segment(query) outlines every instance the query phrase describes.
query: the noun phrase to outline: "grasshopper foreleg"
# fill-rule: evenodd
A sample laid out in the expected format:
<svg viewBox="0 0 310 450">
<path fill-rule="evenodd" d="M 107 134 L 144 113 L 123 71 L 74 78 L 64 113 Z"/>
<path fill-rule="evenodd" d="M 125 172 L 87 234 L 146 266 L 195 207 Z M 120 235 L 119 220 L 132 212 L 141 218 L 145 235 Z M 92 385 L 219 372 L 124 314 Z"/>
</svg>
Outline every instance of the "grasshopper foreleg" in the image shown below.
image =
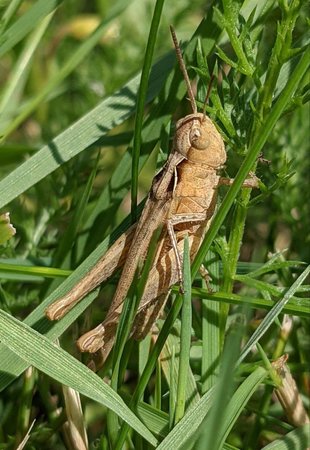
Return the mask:
<svg viewBox="0 0 310 450">
<path fill-rule="evenodd" d="M 242 187 L 247 188 L 258 188 L 259 186 L 259 178 L 252 172 L 249 173 L 249 178 L 245 179 L 242 185 Z M 224 185 L 231 186 L 234 181 L 234 179 L 224 177 L 220 177 L 219 182 L 220 185 Z"/>
</svg>

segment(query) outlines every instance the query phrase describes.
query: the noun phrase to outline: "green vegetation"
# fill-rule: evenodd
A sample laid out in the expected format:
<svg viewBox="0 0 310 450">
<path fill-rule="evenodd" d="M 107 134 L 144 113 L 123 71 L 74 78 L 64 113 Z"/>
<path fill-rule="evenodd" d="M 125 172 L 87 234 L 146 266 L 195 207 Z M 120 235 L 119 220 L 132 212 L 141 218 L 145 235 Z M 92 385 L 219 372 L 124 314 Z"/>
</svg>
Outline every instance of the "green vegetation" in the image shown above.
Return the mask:
<svg viewBox="0 0 310 450">
<path fill-rule="evenodd" d="M 304 449 L 310 446 L 309 426 L 299 400 L 309 412 L 309 277 L 310 211 L 308 199 L 310 162 L 308 138 L 309 118 L 309 35 L 307 31 L 307 2 L 296 0 L 260 1 L 222 0 L 165 2 L 161 0 L 110 1 L 4 0 L 0 6 L 0 379 L 0 449 L 148 449 Z M 220 189 L 218 210 L 193 265 L 184 257 L 184 286 L 190 286 L 182 297 L 176 286 L 153 335 L 138 343 L 126 338 L 152 260 L 153 244 L 140 277 L 136 277 L 121 318 L 114 352 L 97 375 L 86 367 L 88 355 L 79 355 L 74 343 L 77 337 L 104 319 L 119 273 L 54 324 L 43 316 L 47 305 L 74 286 L 139 213 L 136 199 L 145 197 L 154 174 L 167 158 L 176 120 L 189 112 L 185 84 L 176 62 L 168 27 L 172 23 L 182 44 L 186 66 L 197 90 L 197 106 L 202 109 L 212 73 L 216 77 L 206 110 L 223 136 L 228 157 L 223 173 L 236 181 L 231 187 Z M 240 189 L 250 170 L 260 178 L 260 190 Z M 198 273 L 202 262 L 209 272 L 212 292 Z M 287 404 L 287 396 L 293 392 L 295 405 Z M 281 383 L 278 366 L 287 377 Z"/>
</svg>

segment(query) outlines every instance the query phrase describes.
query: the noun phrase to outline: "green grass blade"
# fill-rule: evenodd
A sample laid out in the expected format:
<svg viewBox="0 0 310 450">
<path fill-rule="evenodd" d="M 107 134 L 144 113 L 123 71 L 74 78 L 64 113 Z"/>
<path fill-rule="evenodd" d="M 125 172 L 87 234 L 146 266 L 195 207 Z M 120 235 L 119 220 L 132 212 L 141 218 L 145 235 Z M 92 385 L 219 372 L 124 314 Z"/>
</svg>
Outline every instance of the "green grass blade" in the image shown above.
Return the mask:
<svg viewBox="0 0 310 450">
<path fill-rule="evenodd" d="M 1 120 L 0 126 L 2 129 L 4 125 L 3 120 L 8 121 L 10 120 L 10 116 L 16 107 L 16 100 L 19 99 L 21 91 L 23 90 L 29 71 L 29 67 L 35 52 L 42 38 L 42 37 L 55 13 L 53 12 L 45 17 L 29 37 L 25 43 L 23 50 L 11 72 L 7 85 L 3 88 L 0 105 L 0 117 L 6 118 Z"/>
<path fill-rule="evenodd" d="M 64 278 L 69 276 L 73 272 L 70 270 L 60 269 L 48 267 L 32 266 L 13 264 L 8 263 L 0 261 L 0 275 L 5 277 L 5 274 L 13 274 L 31 276 L 37 276 L 41 278 L 43 277 L 52 278 Z"/>
<path fill-rule="evenodd" d="M 203 428 L 203 432 L 195 449 L 196 450 L 203 450 L 206 448 L 221 449 L 227 436 L 251 397 L 256 389 L 268 375 L 266 369 L 259 367 L 245 379 L 245 380 L 238 388 L 230 400 L 225 410 L 220 412 L 217 430 L 206 418 L 206 424 Z"/>
<path fill-rule="evenodd" d="M 178 296 L 169 312 L 164 325 L 149 356 L 149 358 L 135 390 L 132 399 L 132 403 L 136 404 L 141 398 L 154 369 L 158 358 L 166 340 L 169 334 L 171 328 L 177 317 L 182 305 L 181 296 Z M 115 450 L 120 450 L 126 437 L 129 428 L 125 425 L 123 425 L 120 434 L 118 442 Z"/>
<path fill-rule="evenodd" d="M 177 332 L 170 333 L 161 352 L 161 366 L 170 390 L 175 394 L 177 383 L 179 363 L 179 358 L 180 354 L 178 350 L 180 343 L 179 335 L 180 329 L 179 322 L 176 322 L 173 329 Z M 185 388 L 186 402 L 186 409 L 190 408 L 198 402 L 200 398 L 196 381 L 190 366 L 188 366 L 187 381 Z M 172 403 L 175 409 L 175 399 Z M 176 349 L 178 354 L 174 354 Z"/>
<path fill-rule="evenodd" d="M 209 411 L 212 405 L 214 389 L 212 389 L 202 397 L 195 407 L 190 410 L 173 429 L 166 437 L 157 448 L 161 450 L 179 449 L 187 442 L 192 439 L 201 423 L 202 423 L 203 419 Z"/>
<path fill-rule="evenodd" d="M 111 379 L 111 386 L 116 392 L 120 381 L 120 371 L 124 348 L 132 327 L 133 320 L 136 314 L 148 277 L 148 275 L 152 267 L 157 248 L 158 241 L 162 228 L 160 227 L 154 231 L 148 250 L 146 259 L 138 282 L 137 281 L 137 277 L 134 279 L 124 304 L 117 328 L 114 350 L 113 351 L 113 371 Z M 115 443 L 118 435 L 119 429 L 118 422 L 115 416 L 112 412 L 108 412 L 108 430 L 112 446 L 115 447 Z"/>
<path fill-rule="evenodd" d="M 98 154 L 97 161 L 89 177 L 85 187 L 81 195 L 75 208 L 74 209 L 74 213 L 71 221 L 65 232 L 63 234 L 61 238 L 57 248 L 53 256 L 53 265 L 60 266 L 63 261 L 70 250 L 75 240 L 77 233 L 81 227 L 82 223 L 85 219 L 85 212 L 89 199 L 91 193 L 97 170 L 99 159 L 99 152 Z"/>
<path fill-rule="evenodd" d="M 218 366 L 221 349 L 221 336 L 219 323 L 220 321 L 220 302 L 214 302 L 206 296 L 202 300 L 201 308 L 202 322 L 202 349 L 201 372 L 201 390 L 202 394 L 206 393 L 215 383 L 218 377 Z M 208 272 L 211 277 L 210 286 L 206 286 L 206 281 L 203 280 L 204 291 L 210 293 L 209 288 L 214 294 L 218 289 L 218 285 L 215 281 L 219 279 L 219 262 L 216 258 L 214 262 L 214 252 L 209 251 L 207 255 L 207 262 Z M 210 264 L 208 261 L 211 260 Z"/>
<path fill-rule="evenodd" d="M 21 40 L 49 14 L 62 2 L 58 0 L 39 0 L 24 14 L 9 28 L 5 31 L 1 37 L 0 44 L 0 57 L 2 57 L 6 52 L 10 50 Z"/>
<path fill-rule="evenodd" d="M 142 69 L 140 85 L 137 98 L 137 107 L 135 125 L 133 147 L 132 172 L 131 204 L 132 221 L 135 222 L 137 218 L 137 204 L 138 182 L 138 174 L 140 151 L 142 142 L 141 137 L 143 119 L 147 89 L 151 67 L 158 29 L 164 2 L 164 0 L 157 0 L 154 9 L 145 55 Z"/>
<path fill-rule="evenodd" d="M 238 324 L 238 326 L 232 327 L 225 343 L 224 349 L 221 356 L 219 377 L 214 390 L 214 399 L 210 413 L 203 423 L 202 428 L 202 434 L 199 440 L 198 448 L 202 441 L 207 441 L 206 448 L 218 448 L 215 444 L 217 438 L 220 434 L 221 430 L 223 412 L 226 410 L 228 401 L 231 397 L 234 391 L 235 380 L 234 371 L 235 363 L 240 352 L 240 343 L 243 332 L 243 327 Z"/>
<path fill-rule="evenodd" d="M 97 290 L 88 295 L 65 316 L 62 320 L 51 323 L 45 316 L 44 312 L 47 306 L 70 290 L 96 263 L 100 257 L 104 254 L 110 244 L 115 238 L 115 234 L 112 236 L 108 236 L 84 262 L 58 287 L 26 318 L 24 322 L 46 336 L 53 340 L 59 337 L 80 315 L 92 302 L 97 297 Z M 0 359 L 2 362 L 2 370 L 0 373 L 0 391 L 2 390 L 18 376 L 28 367 L 27 363 L 23 360 L 19 358 L 5 346 L 0 344 Z M 121 225 L 120 229 L 123 229 Z"/>
<path fill-rule="evenodd" d="M 1 131 L 2 139 L 4 139 L 22 123 L 31 113 L 37 106 L 45 100 L 49 93 L 53 91 L 77 66 L 89 53 L 101 37 L 108 24 L 116 17 L 128 6 L 128 1 L 120 0 L 115 3 L 108 17 L 102 21 L 100 25 L 96 29 L 80 46 L 77 50 L 65 63 L 61 68 L 45 86 L 36 97 L 26 104 L 22 111 L 10 124 L 8 127 Z"/>
<path fill-rule="evenodd" d="M 301 274 L 292 285 L 285 294 L 281 300 L 277 302 L 273 308 L 268 313 L 263 320 L 259 326 L 255 331 L 243 349 L 237 364 L 240 364 L 253 347 L 265 333 L 275 320 L 281 312 L 283 308 L 294 294 L 298 288 L 308 276 L 310 272 L 310 264 Z"/>
<path fill-rule="evenodd" d="M 180 351 L 176 401 L 175 414 L 175 424 L 179 422 L 184 415 L 186 398 L 186 391 L 188 372 L 190 368 L 189 361 L 190 355 L 192 320 L 191 288 L 191 279 L 190 266 L 189 247 L 188 236 L 186 236 L 184 240 L 183 267 L 184 289 L 181 322 Z"/>
<path fill-rule="evenodd" d="M 0 35 L 1 35 L 14 15 L 18 9 L 23 0 L 11 0 L 8 4 L 1 18 L 0 29 Z"/>
<path fill-rule="evenodd" d="M 222 292 L 211 293 L 205 289 L 196 288 L 192 288 L 192 295 L 202 299 L 206 298 L 211 301 L 221 303 L 219 302 L 224 302 L 228 304 L 235 305 L 245 305 L 248 307 L 258 309 L 256 308 L 261 308 L 265 309 L 270 310 L 274 307 L 275 303 L 274 302 L 264 298 L 255 297 L 251 297 L 247 295 L 242 296 L 237 294 Z M 297 316 L 310 317 L 309 302 L 310 302 L 309 298 L 297 297 L 292 296 L 289 302 L 283 307 L 282 312 L 285 313 L 292 314 Z M 309 287 L 307 290 L 309 291 Z"/>
<path fill-rule="evenodd" d="M 238 276 L 234 276 L 234 280 L 242 283 L 252 288 L 257 290 L 262 293 L 267 293 L 271 295 L 271 296 L 275 296 L 279 297 L 281 294 L 282 290 L 278 287 L 271 284 L 267 282 L 255 279 L 252 278 L 247 275 L 236 275 Z"/>
<path fill-rule="evenodd" d="M 262 450 L 303 450 L 309 448 L 310 438 L 310 424 L 306 424 L 302 426 L 295 429 L 288 433 L 281 439 L 277 439 L 271 443 L 263 447 Z"/>
<path fill-rule="evenodd" d="M 304 263 L 301 261 L 292 260 L 288 261 L 268 261 L 259 268 L 253 271 L 248 272 L 248 276 L 252 278 L 256 278 L 265 274 L 271 272 L 281 269 L 288 268 L 292 268 L 297 267 Z"/>
<path fill-rule="evenodd" d="M 129 409 L 121 398 L 105 383 L 93 372 L 66 352 L 52 343 L 49 339 L 41 335 L 23 323 L 4 312 L 0 310 L 0 333 L 1 341 L 20 357 L 24 359 L 30 365 L 32 365 L 61 383 L 71 387 L 82 394 L 102 404 L 112 410 L 117 414 L 148 441 L 154 445 L 156 444 L 156 439 L 135 415 Z"/>
<path fill-rule="evenodd" d="M 69 160 L 95 143 L 112 129 L 123 122 L 132 115 L 135 108 L 135 102 L 136 94 L 139 84 L 139 75 L 137 75 L 121 89 L 111 96 L 104 100 L 97 106 L 84 116 L 60 134 L 52 141 L 41 149 L 7 176 L 0 181 L 0 190 L 1 194 L 0 203 L 0 209 L 19 195 L 44 178 Z M 164 58 L 154 65 L 150 78 L 149 90 L 147 99 L 150 100 L 158 93 L 167 74 L 171 69 L 171 65 L 167 64 L 167 58 Z"/>
</svg>

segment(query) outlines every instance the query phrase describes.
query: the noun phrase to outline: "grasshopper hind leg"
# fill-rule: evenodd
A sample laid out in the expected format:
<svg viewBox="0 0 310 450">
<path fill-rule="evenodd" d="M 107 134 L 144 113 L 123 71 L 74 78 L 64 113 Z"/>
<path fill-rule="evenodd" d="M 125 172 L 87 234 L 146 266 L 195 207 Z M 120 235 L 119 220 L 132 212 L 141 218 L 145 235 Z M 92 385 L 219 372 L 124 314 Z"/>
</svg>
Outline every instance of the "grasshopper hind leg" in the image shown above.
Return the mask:
<svg viewBox="0 0 310 450">
<path fill-rule="evenodd" d="M 133 327 L 132 333 L 132 337 L 136 340 L 143 340 L 147 335 L 150 331 L 153 326 L 160 315 L 164 307 L 169 296 L 169 292 L 168 294 L 163 294 L 156 298 L 152 304 L 148 304 L 146 308 L 142 309 L 136 316 Z"/>
</svg>

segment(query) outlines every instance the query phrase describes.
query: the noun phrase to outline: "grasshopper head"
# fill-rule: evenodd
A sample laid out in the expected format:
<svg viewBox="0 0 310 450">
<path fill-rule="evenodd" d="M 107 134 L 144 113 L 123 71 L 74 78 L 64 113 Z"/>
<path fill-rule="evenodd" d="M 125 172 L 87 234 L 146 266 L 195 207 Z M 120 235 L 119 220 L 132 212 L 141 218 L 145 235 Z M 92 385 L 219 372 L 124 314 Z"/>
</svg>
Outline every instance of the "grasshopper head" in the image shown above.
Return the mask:
<svg viewBox="0 0 310 450">
<path fill-rule="evenodd" d="M 226 154 L 223 141 L 218 131 L 210 119 L 204 113 L 194 113 L 187 116 L 177 122 L 174 143 L 174 150 L 181 154 L 187 159 L 195 163 L 205 165 L 215 169 L 219 168 L 226 162 Z"/>
<path fill-rule="evenodd" d="M 188 160 L 195 164 L 199 164 L 210 169 L 218 169 L 226 162 L 226 154 L 223 141 L 211 120 L 207 117 L 205 113 L 198 113 L 194 95 L 182 55 L 180 47 L 173 27 L 170 27 L 171 33 L 175 48 L 177 57 L 187 88 L 188 95 L 193 112 L 177 122 L 173 150 L 182 155 Z M 206 103 L 208 98 L 211 86 L 211 82 L 206 97 Z"/>
</svg>

